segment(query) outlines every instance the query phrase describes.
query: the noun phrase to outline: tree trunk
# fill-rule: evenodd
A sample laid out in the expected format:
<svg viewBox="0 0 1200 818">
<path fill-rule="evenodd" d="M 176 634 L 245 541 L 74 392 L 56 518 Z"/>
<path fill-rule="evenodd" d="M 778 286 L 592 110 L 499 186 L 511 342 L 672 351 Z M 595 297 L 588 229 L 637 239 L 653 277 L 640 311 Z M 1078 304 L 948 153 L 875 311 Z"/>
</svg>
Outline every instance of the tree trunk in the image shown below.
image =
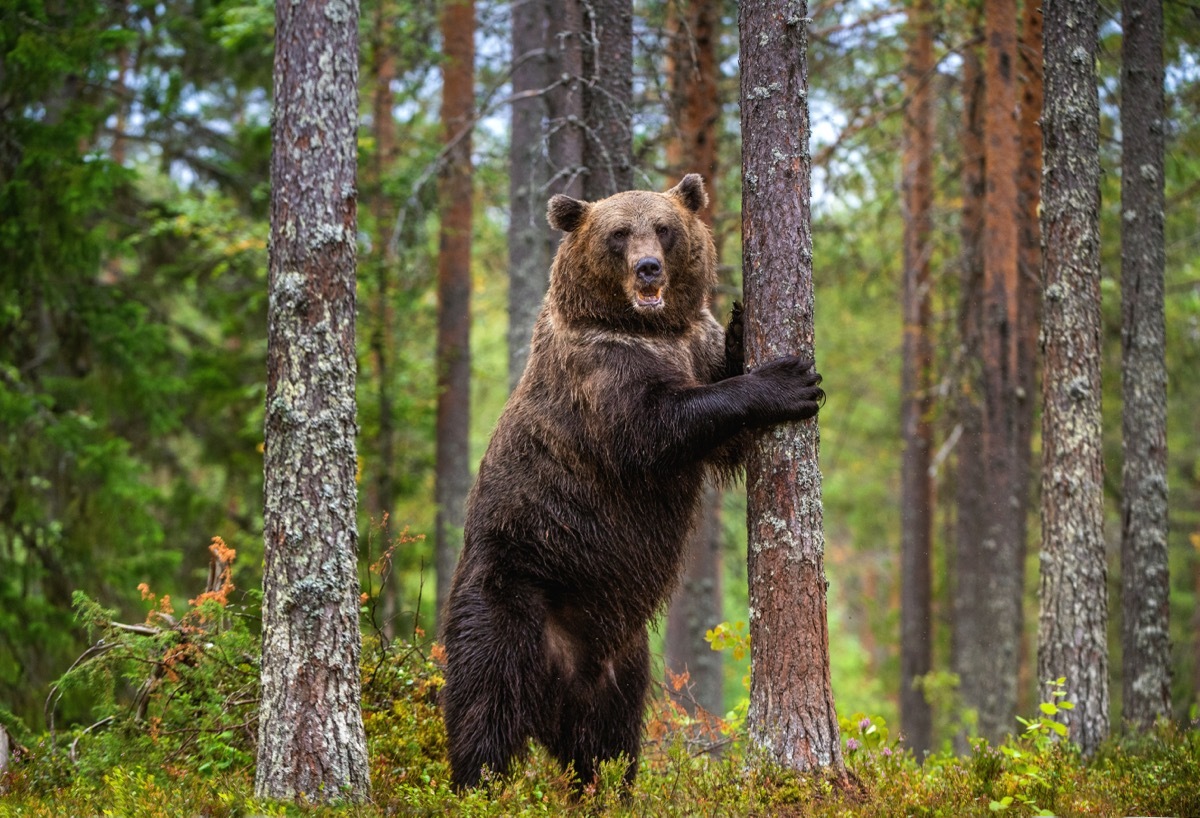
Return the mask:
<svg viewBox="0 0 1200 818">
<path fill-rule="evenodd" d="M 509 277 L 509 318 L 508 339 L 510 392 L 515 388 L 525 368 L 534 324 L 547 289 L 553 243 L 545 215 L 547 178 L 542 123 L 547 114 L 546 101 L 542 93 L 550 84 L 546 36 L 548 13 L 546 3 L 529 0 L 514 0 L 511 4 L 512 22 L 512 81 L 514 97 L 531 94 L 512 103 L 510 151 L 510 219 L 508 231 Z"/>
<path fill-rule="evenodd" d="M 1170 678 L 1167 460 L 1164 283 L 1164 105 L 1161 0 L 1124 0 L 1123 9 L 1121 133 L 1122 137 L 1122 323 L 1123 471 L 1121 552 L 1123 624 L 1122 628 L 1123 708 L 1125 721 L 1142 730 L 1170 714 Z"/>
<path fill-rule="evenodd" d="M 546 38 L 547 58 L 547 75 L 555 80 L 549 86 L 545 98 L 547 110 L 547 152 L 549 163 L 549 179 L 546 192 L 546 200 L 558 192 L 575 198 L 584 198 L 584 168 L 583 59 L 582 31 L 583 27 L 583 0 L 541 0 L 546 4 L 548 21 Z M 546 225 L 552 246 L 556 246 L 558 234 Z"/>
<path fill-rule="evenodd" d="M 1018 193 L 1018 271 L 1017 296 L 1020 319 L 1017 380 L 1018 395 L 1026 396 L 1015 416 L 1015 436 L 1016 478 L 1026 497 L 1032 485 L 1032 438 L 1038 382 L 1039 343 L 1041 323 L 1042 275 L 1042 241 L 1040 225 L 1042 171 L 1042 137 L 1041 118 L 1043 110 L 1042 0 L 1024 0 L 1018 64 L 1021 93 L 1018 124 L 1020 157 L 1017 181 Z M 1019 647 L 1017 702 L 1022 711 L 1034 703 L 1025 700 L 1033 688 L 1029 641 L 1022 627 Z M 1020 529 L 1021 573 L 1023 577 L 1027 539 L 1026 514 L 1022 514 Z"/>
<path fill-rule="evenodd" d="M 677 674 L 687 672 L 689 680 L 689 694 L 675 697 L 680 704 L 690 710 L 693 702 L 708 712 L 720 715 L 724 713 L 723 666 L 720 653 L 711 649 L 705 638 L 707 631 L 723 620 L 721 569 L 723 538 L 721 534 L 720 491 L 710 484 L 703 494 L 700 520 L 688 545 L 682 581 L 672 600 L 668 611 L 664 661 L 668 670 Z"/>
<path fill-rule="evenodd" d="M 1041 587 L 1038 664 L 1039 680 L 1066 679 L 1066 699 L 1076 707 L 1059 715 L 1086 756 L 1092 753 L 1108 733 L 1107 592 L 1103 519 L 1101 407 L 1101 338 L 1099 232 L 1099 109 L 1095 63 L 1098 12 L 1093 0 L 1052 0 L 1045 4 L 1045 65 L 1046 105 L 1043 117 L 1045 156 L 1042 226 L 1045 239 L 1044 366 Z"/>
<path fill-rule="evenodd" d="M 903 339 L 901 398 L 901 423 L 904 448 L 902 459 L 901 622 L 901 678 L 900 705 L 901 725 L 909 746 L 919 759 L 932 748 L 932 713 L 918 681 L 932 669 L 931 560 L 933 515 L 932 482 L 929 472 L 932 438 L 931 409 L 930 274 L 933 132 L 931 79 L 933 72 L 933 12 L 930 0 L 914 0 L 908 11 L 908 47 L 905 83 L 908 104 L 905 110 L 902 179 L 904 204 Z"/>
<path fill-rule="evenodd" d="M 974 701 L 974 671 L 988 628 L 980 603 L 989 578 L 983 573 L 981 559 L 986 501 L 982 435 L 983 420 L 981 371 L 983 280 L 983 205 L 985 186 L 985 154 L 983 136 L 984 85 L 983 69 L 977 48 L 969 46 L 963 50 L 963 77 L 961 257 L 959 316 L 961 383 L 957 391 L 956 412 L 961 433 L 956 448 L 954 560 L 952 604 L 952 667 L 960 678 L 963 702 Z M 967 748 L 965 735 L 955 737 L 960 751 Z"/>
<path fill-rule="evenodd" d="M 989 501 L 984 504 L 984 535 L 979 554 L 979 571 L 987 578 L 976 601 L 986 626 L 963 679 L 964 702 L 978 710 L 980 734 L 995 742 L 1014 725 L 1022 620 L 1025 517 L 1027 510 L 1027 457 L 1018 450 L 1023 413 L 1031 412 L 1031 396 L 1021 390 L 1026 378 L 1022 368 L 1031 365 L 1021 359 L 1021 322 L 1018 268 L 1016 70 L 1016 0 L 986 0 L 985 11 L 986 74 L 985 79 L 985 195 L 983 247 L 984 278 L 982 335 L 983 397 L 983 472 L 976 477 L 984 483 Z"/>
<path fill-rule="evenodd" d="M 369 314 L 372 323 L 370 341 L 371 356 L 375 377 L 378 418 L 377 436 L 373 442 L 374 470 L 368 512 L 381 534 L 380 550 L 387 548 L 387 520 L 393 511 L 396 498 L 395 447 L 396 434 L 391 376 L 391 350 L 393 346 L 391 292 L 395 255 L 389 251 L 391 225 L 394 218 L 394 209 L 384 191 L 384 180 L 395 159 L 396 129 L 393 113 L 394 97 L 391 84 L 396 77 L 396 60 L 386 36 L 388 21 L 385 13 L 388 3 L 380 1 L 376 11 L 372 64 L 373 81 L 372 112 L 375 148 L 371 170 L 371 208 L 375 229 L 371 262 L 375 273 L 374 303 Z M 382 615 L 381 628 L 384 638 L 390 641 L 395 635 L 395 620 L 399 604 L 397 580 L 394 573 L 385 571 L 381 578 L 380 599 Z"/>
<path fill-rule="evenodd" d="M 469 453 L 470 361 L 469 337 L 470 319 L 472 200 L 471 129 L 474 107 L 474 0 L 449 0 L 442 10 L 440 23 L 444 46 L 442 110 L 443 133 L 448 149 L 439 182 L 440 227 L 439 232 L 438 288 L 436 464 L 435 495 L 437 510 L 435 550 L 436 572 L 436 609 L 439 613 L 447 597 L 463 534 L 464 506 L 470 483 Z"/>
<path fill-rule="evenodd" d="M 262 684 L 256 788 L 258 797 L 365 800 L 369 795 L 369 773 L 360 704 L 359 658 L 360 649 L 356 506 L 355 302 L 358 3 L 335 6 L 279 4 L 276 9 L 275 112 L 273 129 L 268 374 L 265 428 L 264 570 Z"/>
<path fill-rule="evenodd" d="M 820 473 L 817 462 L 819 435 L 816 419 L 775 428 L 758 436 L 747 463 L 751 658 L 750 741 L 773 761 L 792 769 L 811 772 L 825 767 L 840 783 L 847 783 L 830 680 Z M 746 363 L 748 370 L 785 354 L 813 355 L 812 238 L 810 224 L 811 166 L 807 96 L 807 3 L 776 0 L 743 0 L 739 7 L 743 157 L 743 248 L 746 309 Z"/>
<path fill-rule="evenodd" d="M 590 0 L 583 4 L 582 68 L 584 80 L 582 97 L 585 137 L 583 145 L 582 162 L 585 169 L 583 196 L 585 200 L 594 201 L 631 188 L 633 183 L 632 128 L 632 97 L 633 13 L 631 0 Z"/>
<path fill-rule="evenodd" d="M 716 134 L 720 114 L 717 81 L 716 43 L 720 18 L 718 5 L 712 0 L 693 0 L 671 7 L 671 39 L 667 65 L 671 88 L 670 107 L 672 132 L 666 144 L 667 162 L 672 179 L 679 179 L 689 172 L 702 173 L 712 194 L 698 216 L 712 228 L 717 180 Z M 691 684 L 691 697 L 681 699 L 685 707 L 693 700 L 710 713 L 723 713 L 723 667 L 720 653 L 712 650 L 705 640 L 706 631 L 723 620 L 721 569 L 722 561 L 721 491 L 711 485 L 704 493 L 701 519 L 689 543 L 683 579 L 669 606 L 665 658 L 667 668 L 676 673 L 688 671 Z"/>
</svg>

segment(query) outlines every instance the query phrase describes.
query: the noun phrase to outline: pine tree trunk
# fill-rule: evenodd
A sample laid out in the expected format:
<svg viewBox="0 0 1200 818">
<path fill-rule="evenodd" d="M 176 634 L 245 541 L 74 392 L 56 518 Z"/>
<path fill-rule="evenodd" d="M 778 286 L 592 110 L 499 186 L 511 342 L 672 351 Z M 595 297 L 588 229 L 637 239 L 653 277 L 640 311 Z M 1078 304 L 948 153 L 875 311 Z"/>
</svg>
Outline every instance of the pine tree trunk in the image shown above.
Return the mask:
<svg viewBox="0 0 1200 818">
<path fill-rule="evenodd" d="M 437 586 L 436 608 L 439 613 L 446 599 L 463 536 L 464 506 L 470 483 L 469 448 L 470 349 L 469 344 L 470 318 L 472 202 L 471 125 L 474 109 L 474 0 L 451 0 L 442 8 L 441 27 L 444 46 L 442 112 L 444 140 L 449 148 L 439 182 L 440 228 L 439 232 L 438 291 L 436 460 L 435 497 L 437 508 L 435 551 Z"/>
<path fill-rule="evenodd" d="M 359 801 L 369 797 L 369 774 L 360 704 L 359 582 L 357 577 L 355 343 L 358 4 L 352 2 L 336 6 L 279 4 L 276 10 L 275 114 L 273 127 L 268 375 L 265 428 L 264 572 L 262 678 L 256 794 L 266 798 Z"/>
<path fill-rule="evenodd" d="M 824 769 L 845 785 L 846 777 L 831 686 L 817 424 L 815 419 L 772 429 L 758 437 L 747 463 L 751 658 L 749 724 L 751 743 L 776 763 L 802 772 Z M 748 370 L 784 354 L 813 355 L 812 240 L 810 222 L 811 166 L 807 96 L 807 3 L 778 0 L 743 0 L 739 7 L 743 157 L 743 259 L 746 305 L 746 363 Z"/>
<path fill-rule="evenodd" d="M 1021 359 L 1022 318 L 1019 299 L 1017 196 L 1018 145 L 1016 112 L 1016 0 L 985 0 L 985 33 L 986 57 L 984 126 L 986 175 L 983 247 L 984 278 L 982 338 L 983 392 L 983 472 L 975 477 L 985 484 L 988 500 L 984 505 L 984 537 L 978 553 L 980 574 L 987 578 L 976 601 L 986 626 L 963 681 L 964 703 L 978 709 L 980 734 L 994 741 L 1011 731 L 1015 716 L 1021 633 L 1027 501 L 1027 457 L 1019 449 L 1022 415 L 1031 411 L 1031 396 L 1021 390 L 1026 377 L 1022 368 L 1031 364 Z"/>
<path fill-rule="evenodd" d="M 1018 403 L 1019 409 L 1015 416 L 1016 483 L 1028 490 L 1032 484 L 1032 436 L 1035 419 L 1035 400 L 1038 396 L 1038 371 L 1042 288 L 1042 242 L 1040 226 L 1042 171 L 1042 135 L 1041 118 L 1043 109 L 1042 0 L 1024 0 L 1018 64 L 1021 93 L 1018 125 L 1020 158 L 1017 181 L 1018 191 L 1018 272 L 1017 295 L 1020 318 L 1017 379 L 1018 395 L 1029 396 Z M 1031 661 L 1028 636 L 1022 628 L 1019 647 L 1017 705 L 1023 712 L 1035 704 L 1026 699 L 1034 687 L 1032 677 L 1036 661 Z M 1023 576 L 1028 535 L 1024 513 L 1020 520 L 1021 572 Z"/>
<path fill-rule="evenodd" d="M 384 192 L 384 180 L 395 159 L 396 130 L 393 112 L 394 95 L 390 85 L 396 77 L 396 59 L 386 36 L 388 30 L 387 3 L 381 1 L 376 11 L 372 65 L 373 80 L 372 114 L 375 148 L 371 170 L 371 193 L 370 206 L 375 227 L 371 263 L 375 272 L 374 302 L 369 313 L 371 324 L 370 347 L 375 379 L 379 431 L 371 445 L 374 467 L 371 491 L 368 495 L 368 513 L 372 522 L 381 533 L 381 542 L 377 544 L 377 552 L 387 547 L 387 521 L 393 510 L 396 498 L 395 449 L 396 434 L 391 373 L 391 352 L 393 344 L 391 293 L 396 256 L 389 250 L 394 208 Z M 398 585 L 394 572 L 385 572 L 380 590 L 381 632 L 389 642 L 395 635 L 395 621 L 399 603 Z"/>
<path fill-rule="evenodd" d="M 547 155 L 549 162 L 549 179 L 545 199 L 559 193 L 576 198 L 584 198 L 584 179 L 586 172 L 584 165 L 583 62 L 583 0 L 542 0 L 545 4 L 548 23 L 546 38 L 547 58 L 547 75 L 555 80 L 548 88 L 545 99 L 547 108 Z M 553 247 L 557 241 L 557 231 L 551 231 L 547 223 L 546 227 Z"/>
<path fill-rule="evenodd" d="M 1164 105 L 1161 0 L 1124 0 L 1123 9 L 1121 134 L 1122 138 L 1122 326 L 1123 470 L 1121 554 L 1123 623 L 1122 630 L 1123 709 L 1125 722 L 1143 730 L 1170 713 L 1170 677 L 1167 462 L 1164 284 Z"/>
<path fill-rule="evenodd" d="M 962 192 L 960 292 L 959 296 L 960 378 L 955 410 L 961 433 L 956 448 L 954 491 L 955 514 L 951 649 L 953 668 L 960 678 L 963 701 L 970 702 L 974 697 L 974 669 L 988 629 L 983 611 L 978 604 L 989 578 L 983 573 L 980 554 L 983 540 L 986 487 L 981 477 L 983 473 L 981 352 L 982 344 L 983 262 L 982 249 L 985 151 L 983 137 L 983 69 L 977 48 L 969 46 L 963 50 Z M 965 736 L 955 737 L 960 752 L 967 749 Z"/>
<path fill-rule="evenodd" d="M 671 179 L 680 179 L 689 171 L 703 174 L 711 195 L 698 216 L 712 228 L 717 182 L 717 127 L 720 115 L 717 82 L 716 45 L 720 17 L 718 5 L 712 0 L 693 0 L 671 7 L 671 41 L 668 56 L 671 126 L 666 150 Z M 669 606 L 665 658 L 666 668 L 677 673 L 687 670 L 691 684 L 691 698 L 708 712 L 723 714 L 723 667 L 720 653 L 712 650 L 705 639 L 707 631 L 723 620 L 721 558 L 723 541 L 720 511 L 722 492 L 711 485 L 704 493 L 700 522 L 689 543 L 683 578 Z M 690 699 L 683 698 L 680 702 L 688 707 Z"/>
<path fill-rule="evenodd" d="M 700 518 L 687 549 L 683 577 L 668 610 L 664 662 L 670 672 L 678 674 L 686 672 L 689 680 L 688 695 L 675 695 L 681 705 L 690 710 L 693 701 L 707 712 L 720 715 L 724 713 L 723 666 L 720 653 L 711 649 L 705 638 L 706 632 L 723 620 L 721 569 L 723 538 L 721 534 L 720 491 L 710 484 L 704 492 Z"/>
<path fill-rule="evenodd" d="M 631 188 L 633 183 L 632 102 L 633 9 L 631 0 L 589 0 L 583 4 L 582 69 L 585 80 L 582 85 L 583 117 L 585 133 L 582 162 L 586 170 L 583 182 L 583 199 L 594 201 Z"/>
<path fill-rule="evenodd" d="M 509 307 L 508 349 L 509 355 L 509 390 L 515 389 L 528 359 L 532 330 L 547 289 L 552 250 L 551 234 L 545 216 L 547 178 L 542 123 L 547 114 L 546 100 L 542 93 L 550 84 L 545 34 L 548 24 L 547 3 L 528 0 L 515 0 L 511 3 L 512 23 L 512 82 L 514 95 L 531 94 L 512 103 L 510 150 L 510 218 L 508 231 Z"/>
<path fill-rule="evenodd" d="M 1099 258 L 1099 109 L 1095 63 L 1098 9 L 1092 0 L 1051 0 L 1045 4 L 1045 74 L 1043 228 L 1045 243 L 1042 523 L 1041 578 L 1038 667 L 1040 681 L 1066 677 L 1066 697 L 1076 708 L 1059 714 L 1085 755 L 1092 754 L 1108 732 L 1107 594 L 1102 492 L 1100 263 Z"/>
<path fill-rule="evenodd" d="M 915 0 L 908 10 L 908 47 L 905 83 L 908 104 L 905 111 L 902 177 L 904 205 L 903 338 L 901 400 L 901 421 L 903 444 L 901 487 L 901 679 L 900 702 L 901 725 L 909 746 L 919 759 L 932 748 L 932 713 L 918 681 L 932 669 L 931 591 L 932 585 L 931 553 L 933 516 L 932 483 L 929 472 L 932 440 L 931 410 L 930 273 L 933 127 L 932 111 L 933 37 L 933 12 L 930 0 Z"/>
</svg>

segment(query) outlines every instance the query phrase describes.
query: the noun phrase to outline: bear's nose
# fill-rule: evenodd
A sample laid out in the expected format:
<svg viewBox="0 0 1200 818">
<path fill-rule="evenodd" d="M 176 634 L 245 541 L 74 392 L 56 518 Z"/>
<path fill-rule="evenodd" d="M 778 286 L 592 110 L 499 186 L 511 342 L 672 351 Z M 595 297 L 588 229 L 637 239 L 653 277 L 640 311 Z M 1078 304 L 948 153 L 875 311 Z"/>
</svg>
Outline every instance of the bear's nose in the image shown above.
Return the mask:
<svg viewBox="0 0 1200 818">
<path fill-rule="evenodd" d="M 652 257 L 644 257 L 637 262 L 635 266 L 635 272 L 639 280 L 646 282 L 653 282 L 661 275 L 662 268 L 661 262 L 656 258 Z"/>
</svg>

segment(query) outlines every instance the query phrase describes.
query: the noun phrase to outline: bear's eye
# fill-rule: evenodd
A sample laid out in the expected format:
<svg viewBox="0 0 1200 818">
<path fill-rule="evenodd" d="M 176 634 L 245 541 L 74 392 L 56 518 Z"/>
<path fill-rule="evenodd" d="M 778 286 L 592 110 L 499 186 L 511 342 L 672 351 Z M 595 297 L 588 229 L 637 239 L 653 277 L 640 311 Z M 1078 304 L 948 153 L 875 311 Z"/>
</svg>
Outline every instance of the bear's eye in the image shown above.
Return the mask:
<svg viewBox="0 0 1200 818">
<path fill-rule="evenodd" d="M 656 225 L 656 233 L 661 245 L 666 252 L 672 249 L 675 239 L 675 233 L 669 225 L 664 224 Z"/>
<path fill-rule="evenodd" d="M 629 230 L 625 228 L 614 230 L 609 238 L 616 242 L 623 242 L 629 237 Z"/>
</svg>

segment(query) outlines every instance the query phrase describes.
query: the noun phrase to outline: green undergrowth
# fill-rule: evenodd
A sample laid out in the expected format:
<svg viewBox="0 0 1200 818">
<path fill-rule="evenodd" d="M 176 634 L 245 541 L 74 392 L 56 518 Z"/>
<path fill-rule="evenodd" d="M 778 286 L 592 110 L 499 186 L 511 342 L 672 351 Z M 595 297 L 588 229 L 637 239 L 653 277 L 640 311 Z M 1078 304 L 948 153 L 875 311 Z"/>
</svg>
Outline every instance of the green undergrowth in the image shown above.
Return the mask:
<svg viewBox="0 0 1200 818">
<path fill-rule="evenodd" d="M 127 626 L 84 596 L 77 599 L 78 616 L 93 632 L 94 644 L 57 683 L 47 704 L 50 724 L 58 697 L 70 694 L 94 702 L 94 721 L 33 736 L 1 708 L 0 721 L 15 743 L 8 772 L 0 777 L 0 816 L 137 816 L 142 817 L 296 815 L 379 816 L 511 816 L 571 814 L 583 816 L 760 816 L 1169 815 L 1200 816 L 1200 731 L 1164 724 L 1147 735 L 1113 739 L 1086 761 L 1061 736 L 1072 706 L 1057 692 L 1000 747 L 977 740 L 968 754 L 939 753 L 919 763 L 881 718 L 858 712 L 839 721 L 848 775 L 846 782 L 782 771 L 747 749 L 742 706 L 724 718 L 691 716 L 677 701 L 687 699 L 687 677 L 675 677 L 653 697 L 636 785 L 623 793 L 619 763 L 603 767 L 599 778 L 576 796 L 569 777 L 535 746 L 510 774 L 460 796 L 450 790 L 445 732 L 436 702 L 441 680 L 438 648 L 419 632 L 409 641 L 366 638 L 362 665 L 364 722 L 368 739 L 373 798 L 369 803 L 316 806 L 264 801 L 253 797 L 258 681 L 255 597 L 236 597 L 227 568 L 179 615 L 171 601 L 142 588 L 148 610 L 145 622 Z M 214 565 L 227 566 L 234 556 L 219 540 L 214 541 Z"/>
<path fill-rule="evenodd" d="M 568 778 L 535 746 L 510 775 L 461 796 L 450 791 L 444 731 L 435 700 L 440 677 L 436 661 L 419 646 L 396 643 L 385 651 L 370 650 L 364 666 L 364 717 L 370 752 L 373 800 L 365 804 L 298 806 L 254 799 L 251 748 L 219 750 L 215 745 L 242 741 L 234 730 L 222 730 L 207 744 L 136 724 L 128 713 L 99 728 L 26 738 L 3 782 L 0 815 L 58 816 L 79 815 L 148 816 L 352 815 L 509 816 L 573 814 L 627 816 L 716 815 L 808 816 L 1080 815 L 1200 815 L 1200 733 L 1164 725 L 1150 735 L 1108 743 L 1086 764 L 1070 745 L 1048 738 L 1051 730 L 1027 731 L 996 748 L 979 741 L 969 755 L 937 754 L 919 764 L 879 719 L 859 714 L 841 720 L 843 746 L 851 783 L 845 788 L 821 776 L 798 776 L 751 757 L 736 731 L 720 719 L 692 719 L 663 694 L 654 701 L 636 787 L 622 796 L 619 766 L 612 765 L 576 800 Z M 209 698 L 192 714 L 219 721 L 217 698 Z"/>
</svg>

